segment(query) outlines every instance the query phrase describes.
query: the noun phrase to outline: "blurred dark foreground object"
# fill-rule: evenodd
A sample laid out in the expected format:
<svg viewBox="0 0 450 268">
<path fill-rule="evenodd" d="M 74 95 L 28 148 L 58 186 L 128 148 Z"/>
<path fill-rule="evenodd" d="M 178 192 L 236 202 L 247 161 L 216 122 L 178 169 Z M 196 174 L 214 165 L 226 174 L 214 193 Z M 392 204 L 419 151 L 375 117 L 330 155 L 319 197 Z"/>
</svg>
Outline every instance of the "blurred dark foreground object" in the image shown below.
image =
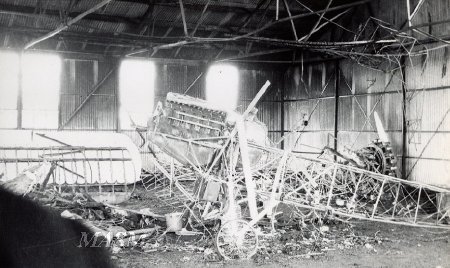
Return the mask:
<svg viewBox="0 0 450 268">
<path fill-rule="evenodd" d="M 0 267 L 114 267 L 107 250 L 103 247 L 99 245 L 98 239 L 94 239 L 93 234 L 87 227 L 76 221 L 62 218 L 57 212 L 44 208 L 30 200 L 12 193 L 0 187 Z"/>
</svg>

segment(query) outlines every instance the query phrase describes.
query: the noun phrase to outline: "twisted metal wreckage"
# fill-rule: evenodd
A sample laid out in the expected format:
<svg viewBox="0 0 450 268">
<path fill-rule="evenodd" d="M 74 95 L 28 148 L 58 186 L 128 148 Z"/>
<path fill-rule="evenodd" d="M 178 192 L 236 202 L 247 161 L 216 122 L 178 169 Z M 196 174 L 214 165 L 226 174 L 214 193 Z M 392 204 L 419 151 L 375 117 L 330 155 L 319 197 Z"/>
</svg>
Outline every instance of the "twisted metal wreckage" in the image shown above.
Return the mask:
<svg viewBox="0 0 450 268">
<path fill-rule="evenodd" d="M 147 189 L 155 191 L 157 184 L 167 183 L 170 192 L 167 198 L 177 194 L 189 223 L 205 224 L 212 220 L 221 220 L 222 226 L 215 237 L 219 253 L 226 258 L 249 257 L 257 251 L 258 235 L 254 228 L 259 222 L 269 219 L 274 229 L 277 220 L 284 214 L 294 214 L 304 219 L 318 212 L 343 218 L 351 218 L 421 227 L 449 228 L 450 207 L 446 199 L 450 191 L 422 183 L 396 178 L 396 161 L 383 130 L 379 131 L 380 139 L 358 152 L 345 154 L 334 152 L 330 155 L 344 161 L 332 161 L 322 158 L 309 158 L 289 150 L 281 150 L 270 146 L 265 125 L 257 120 L 255 106 L 270 84 L 268 80 L 242 115 L 216 109 L 203 100 L 172 93 L 167 94 L 165 108 L 160 102 L 147 129 L 147 140 L 175 159 L 170 161 L 153 157 L 153 164 L 164 176 L 154 180 L 152 186 L 148 185 Z M 381 121 L 376 117 L 377 126 Z"/>
</svg>

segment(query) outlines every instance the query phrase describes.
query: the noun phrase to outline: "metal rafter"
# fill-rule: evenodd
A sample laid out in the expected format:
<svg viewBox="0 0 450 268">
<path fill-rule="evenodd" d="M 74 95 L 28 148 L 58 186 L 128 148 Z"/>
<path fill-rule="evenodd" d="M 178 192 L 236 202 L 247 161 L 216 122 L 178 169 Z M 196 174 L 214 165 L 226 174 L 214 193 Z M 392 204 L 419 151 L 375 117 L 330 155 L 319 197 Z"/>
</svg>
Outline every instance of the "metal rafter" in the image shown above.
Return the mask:
<svg viewBox="0 0 450 268">
<path fill-rule="evenodd" d="M 110 45 L 115 46 L 127 47 L 140 46 L 147 46 L 150 44 L 167 44 L 175 39 L 171 37 L 164 38 L 160 38 L 147 36 L 135 36 L 131 37 L 123 36 L 116 36 L 112 34 L 106 34 L 92 33 L 90 34 L 71 31 L 64 31 L 54 38 L 58 40 L 68 40 L 68 41 L 92 44 L 104 46 Z M 11 34 L 25 36 L 32 36 L 41 35 L 46 33 L 46 31 L 33 28 L 21 27 L 12 27 L 0 26 L 0 32 L 7 34 Z M 203 47 L 203 44 L 191 44 L 188 46 L 195 47 Z"/>
<path fill-rule="evenodd" d="M 60 11 L 53 9 L 47 9 L 45 13 L 40 15 L 35 13 L 35 9 L 34 7 L 18 5 L 0 4 L 0 14 L 10 14 L 27 16 L 28 15 L 31 17 L 55 17 L 60 18 Z M 88 14 L 83 18 L 87 20 L 92 20 L 108 22 L 122 23 L 126 23 L 135 25 L 139 23 L 139 21 L 133 18 L 128 18 L 128 17 L 95 13 L 96 14 Z M 75 18 L 83 13 L 77 12 L 68 12 L 67 15 L 68 18 Z"/>
<path fill-rule="evenodd" d="M 307 36 L 302 40 L 300 41 L 305 41 L 309 39 L 309 38 L 313 33 L 315 30 L 319 25 L 325 14 L 329 9 L 331 4 L 332 4 L 333 0 L 329 0 L 324 12 L 322 13 L 321 14 L 319 18 Z"/>
<path fill-rule="evenodd" d="M 264 12 L 264 17 L 272 0 L 260 0 L 255 8 L 252 12 L 252 13 L 248 15 L 244 23 L 236 30 L 234 34 L 238 34 L 241 29 L 245 28 L 250 21 L 254 16 L 259 9 L 267 2 L 267 5 Z M 217 60 L 220 56 L 224 50 L 224 48 L 222 48 L 217 54 L 215 57 L 215 58 L 217 61 L 226 60 L 224 59 Z M 251 50 L 246 48 L 246 53 L 244 54 L 249 54 Z"/>
<path fill-rule="evenodd" d="M 186 22 L 185 9 L 184 11 L 183 1 L 181 0 L 179 0 L 180 11 L 182 19 L 183 25 L 183 27 L 184 33 L 186 37 L 189 36 L 187 27 Z"/>
<path fill-rule="evenodd" d="M 354 32 L 333 21 L 330 18 L 330 20 L 325 17 L 323 19 L 332 24 L 344 30 L 345 31 L 349 32 L 353 34 L 355 34 Z M 311 12 L 315 12 L 313 10 L 298 0 L 295 1 L 307 10 Z M 320 16 L 320 14 L 315 14 L 318 16 Z"/>
<path fill-rule="evenodd" d="M 208 15 L 205 15 L 208 7 L 210 4 L 211 0 L 208 0 L 204 7 L 195 27 L 191 33 L 191 36 L 194 36 L 198 28 L 206 17 Z"/>
<path fill-rule="evenodd" d="M 225 12 L 234 11 L 240 13 L 245 13 L 249 14 L 250 12 L 256 8 L 256 5 L 252 4 L 247 1 L 235 1 L 231 2 L 227 1 L 213 1 L 210 7 L 210 10 L 216 12 Z M 179 8 L 178 0 L 158 0 L 154 3 L 159 6 Z M 184 7 L 187 9 L 201 11 L 203 6 L 194 1 L 184 1 Z M 124 2 L 144 4 L 149 3 L 145 0 L 116 0 L 119 2 Z M 301 12 L 305 10 L 297 8 L 290 11 L 297 12 Z M 277 7 L 272 6 L 268 8 L 271 11 L 275 11 Z"/>
<path fill-rule="evenodd" d="M 150 0 L 149 3 L 149 4 L 145 12 L 142 16 L 138 25 L 135 32 L 141 35 L 144 33 L 147 28 L 147 24 L 149 20 L 152 21 L 153 21 L 153 15 L 155 7 L 154 0 Z"/>
<path fill-rule="evenodd" d="M 114 0 L 104 0 L 93 7 L 77 16 L 66 23 L 62 24 L 56 29 L 41 37 L 33 40 L 27 43 L 24 47 L 24 49 L 27 49 L 37 44 L 38 43 L 43 41 L 56 35 L 62 31 L 66 30 L 70 26 L 75 23 L 76 23 L 86 16 L 95 11 L 101 8 L 109 3 Z"/>
</svg>

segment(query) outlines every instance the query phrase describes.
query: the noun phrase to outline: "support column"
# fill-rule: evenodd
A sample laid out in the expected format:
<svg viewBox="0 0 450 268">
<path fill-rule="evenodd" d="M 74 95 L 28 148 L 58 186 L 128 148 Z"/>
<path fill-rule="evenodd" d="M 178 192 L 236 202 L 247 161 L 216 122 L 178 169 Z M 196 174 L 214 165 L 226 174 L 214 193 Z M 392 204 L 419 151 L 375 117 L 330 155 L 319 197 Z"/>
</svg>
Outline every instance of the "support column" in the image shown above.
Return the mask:
<svg viewBox="0 0 450 268">
<path fill-rule="evenodd" d="M 280 125 L 281 137 L 284 137 L 285 133 L 285 106 L 285 79 L 284 75 L 282 75 L 284 73 L 281 73 L 281 82 L 280 88 L 281 100 L 280 119 Z M 284 138 L 281 142 L 281 149 L 285 149 L 285 141 Z"/>
<path fill-rule="evenodd" d="M 337 141 L 338 135 L 338 125 L 339 105 L 339 94 L 340 76 L 339 61 L 336 61 L 335 64 L 335 103 L 334 122 L 334 150 L 338 151 L 338 139 Z"/>
<path fill-rule="evenodd" d="M 23 51 L 19 51 L 18 74 L 18 87 L 17 106 L 17 129 L 22 129 L 22 114 L 23 104 L 22 100 L 23 92 L 23 81 L 22 83 L 23 77 L 22 63 L 23 59 Z"/>
<path fill-rule="evenodd" d="M 401 177 L 402 179 L 406 179 L 407 175 L 406 165 L 407 143 L 407 120 L 406 115 L 407 103 L 407 98 L 406 77 L 406 66 L 405 68 L 406 61 L 404 57 L 403 57 L 401 61 L 402 67 L 401 66 L 402 76 L 402 153 L 401 166 L 402 170 L 401 173 Z"/>
<path fill-rule="evenodd" d="M 121 131 L 120 120 L 120 110 L 119 112 L 120 106 L 120 90 L 119 85 L 120 85 L 119 81 L 120 77 L 120 63 L 119 61 L 111 63 L 115 65 L 115 66 L 119 66 L 117 68 L 117 70 L 114 75 L 115 82 L 114 106 L 115 104 L 114 112 L 114 116 L 116 127 L 116 132 L 120 132 Z"/>
</svg>

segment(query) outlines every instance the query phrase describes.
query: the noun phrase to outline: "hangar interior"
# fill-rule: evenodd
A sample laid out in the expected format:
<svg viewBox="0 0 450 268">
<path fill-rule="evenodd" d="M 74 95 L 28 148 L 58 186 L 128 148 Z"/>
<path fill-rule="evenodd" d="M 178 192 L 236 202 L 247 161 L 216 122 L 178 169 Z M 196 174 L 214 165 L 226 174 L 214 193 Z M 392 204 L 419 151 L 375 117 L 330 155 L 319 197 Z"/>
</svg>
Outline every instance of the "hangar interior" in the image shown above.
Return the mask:
<svg viewBox="0 0 450 268">
<path fill-rule="evenodd" d="M 402 1 L 308 1 L 288 3 L 271 1 L 226 1 L 182 2 L 182 13 L 178 1 L 112 1 L 93 11 L 71 26 L 23 51 L 23 62 L 36 51 L 59 57 L 47 62 L 54 69 L 41 66 L 41 73 L 30 69 L 30 76 L 38 76 L 29 91 L 22 89 L 28 78 L 19 63 L 20 49 L 75 18 L 92 7 L 91 1 L 6 1 L 1 4 L 2 74 L 2 112 L 1 129 L 52 129 L 125 132 L 133 136 L 119 117 L 121 95 L 139 101 L 134 113 L 149 113 L 157 102 L 163 100 L 168 92 L 184 93 L 201 98 L 205 98 L 207 68 L 214 63 L 229 63 L 239 68 L 237 108 L 245 108 L 264 81 L 270 80 L 273 84 L 258 106 L 258 118 L 268 126 L 271 140 L 277 143 L 284 134 L 294 130 L 299 119 L 306 114 L 310 122 L 295 150 L 319 154 L 324 146 L 359 148 L 376 138 L 373 111 L 379 112 L 400 163 L 402 178 L 449 186 L 448 127 L 449 80 L 446 67 L 449 59 L 445 38 L 449 34 L 447 1 L 417 1 L 410 6 L 410 12 L 417 11 L 409 21 L 406 3 Z M 154 66 L 141 69 L 134 79 L 148 84 L 129 93 L 126 88 L 120 89 L 120 63 L 135 59 L 150 60 Z M 398 32 L 405 40 L 395 37 L 397 43 L 405 42 L 404 51 L 395 47 L 385 55 L 375 55 L 380 47 L 370 44 L 360 45 L 357 41 L 380 41 Z M 39 56 L 31 56 L 28 61 L 40 61 Z M 36 103 L 27 105 L 26 99 L 34 99 Z M 277 146 L 287 146 L 291 141 L 287 140 Z M 295 38 L 306 40 L 295 44 Z M 383 29 L 379 25 L 386 25 L 390 30 Z M 289 12 L 295 19 L 289 21 Z"/>
<path fill-rule="evenodd" d="M 267 80 L 272 84 L 256 105 L 258 118 L 267 128 L 270 146 L 314 158 L 322 154 L 326 147 L 338 152 L 359 150 L 379 138 L 374 113 L 378 114 L 395 158 L 396 178 L 450 190 L 450 74 L 447 67 L 450 62 L 449 44 L 450 28 L 450 0 L 413 0 L 399 1 L 377 0 L 226 0 L 107 0 L 101 1 L 73 0 L 3 0 L 0 4 L 0 127 L 3 132 L 22 130 L 45 133 L 49 136 L 62 130 L 88 136 L 103 133 L 122 133 L 130 137 L 139 150 L 143 169 L 149 173 L 155 168 L 150 160 L 154 151 L 142 145 L 142 139 L 135 127 L 145 127 L 159 102 L 164 103 L 169 92 L 205 99 L 217 107 L 244 112 Z"/>
</svg>

